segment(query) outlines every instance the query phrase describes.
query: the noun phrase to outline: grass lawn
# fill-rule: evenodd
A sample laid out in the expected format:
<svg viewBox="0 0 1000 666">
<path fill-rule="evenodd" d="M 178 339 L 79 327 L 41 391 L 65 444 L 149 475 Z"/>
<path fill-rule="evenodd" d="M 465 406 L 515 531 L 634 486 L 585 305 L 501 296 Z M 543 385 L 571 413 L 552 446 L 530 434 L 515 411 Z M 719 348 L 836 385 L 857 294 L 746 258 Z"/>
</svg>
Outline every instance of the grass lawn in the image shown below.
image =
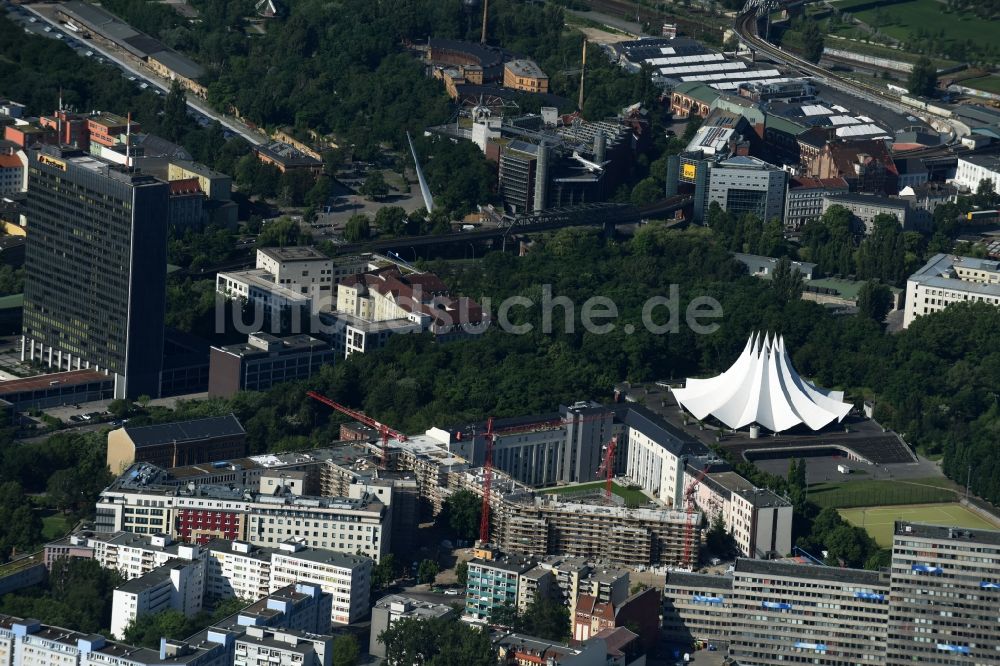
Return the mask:
<svg viewBox="0 0 1000 666">
<path fill-rule="evenodd" d="M 46 541 L 50 541 L 62 538 L 69 533 L 73 526 L 69 517 L 58 512 L 50 515 L 46 515 L 42 519 L 43 526 L 42 531 L 43 536 Z"/>
<path fill-rule="evenodd" d="M 821 507 L 841 508 L 917 504 L 928 504 L 942 502 L 953 502 L 956 498 L 954 491 L 942 486 L 940 479 L 918 479 L 905 481 L 887 480 L 863 480 L 816 484 L 809 487 L 807 497 Z"/>
<path fill-rule="evenodd" d="M 627 506 L 633 506 L 646 503 L 649 499 L 642 491 L 635 489 L 630 489 L 612 482 L 612 493 L 624 499 Z M 572 494 L 584 491 L 601 489 L 604 485 L 603 481 L 570 485 L 546 489 L 538 492 L 548 494 Z"/>
<path fill-rule="evenodd" d="M 906 41 L 910 39 L 910 33 L 922 28 L 930 32 L 937 32 L 942 29 L 947 38 L 962 41 L 969 40 L 981 46 L 992 44 L 1000 32 L 1000 21 L 985 21 L 971 14 L 945 13 L 943 3 L 938 0 L 911 0 L 874 7 L 875 3 L 871 0 L 840 0 L 833 3 L 839 10 L 848 12 L 867 24 L 876 27 L 884 33 L 901 40 Z M 877 26 L 876 15 L 881 14 L 889 18 L 890 25 Z M 852 7 L 865 6 L 859 11 L 853 11 Z"/>
<path fill-rule="evenodd" d="M 1000 94 L 1000 77 L 996 76 L 986 76 L 977 78 L 964 80 L 958 84 L 992 93 L 996 93 Z"/>
<path fill-rule="evenodd" d="M 904 520 L 956 527 L 996 530 L 997 526 L 957 503 L 913 505 L 886 507 L 871 507 L 844 509 L 839 510 L 842 517 L 853 525 L 862 527 L 883 547 L 891 547 L 895 520 Z"/>
</svg>

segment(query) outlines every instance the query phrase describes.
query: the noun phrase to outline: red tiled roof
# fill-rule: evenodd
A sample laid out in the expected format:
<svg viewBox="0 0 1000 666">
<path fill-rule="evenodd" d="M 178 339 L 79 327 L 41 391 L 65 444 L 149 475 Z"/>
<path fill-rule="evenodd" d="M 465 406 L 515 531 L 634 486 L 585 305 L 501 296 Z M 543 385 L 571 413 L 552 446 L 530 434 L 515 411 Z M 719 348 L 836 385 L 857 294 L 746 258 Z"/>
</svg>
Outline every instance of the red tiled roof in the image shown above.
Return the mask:
<svg viewBox="0 0 1000 666">
<path fill-rule="evenodd" d="M 849 186 L 846 180 L 840 177 L 826 178 L 817 178 L 802 176 L 795 176 L 789 179 L 789 188 L 842 188 L 847 189 Z"/>
<path fill-rule="evenodd" d="M 354 287 L 362 285 L 392 299 L 399 307 L 407 312 L 422 314 L 431 317 L 436 325 L 448 326 L 463 323 L 477 323 L 483 320 L 483 312 L 481 306 L 473 300 L 466 297 L 455 298 L 451 296 L 447 287 L 436 275 L 429 273 L 421 273 L 404 276 L 397 267 L 393 266 L 374 271 L 346 276 L 338 283 Z"/>
</svg>

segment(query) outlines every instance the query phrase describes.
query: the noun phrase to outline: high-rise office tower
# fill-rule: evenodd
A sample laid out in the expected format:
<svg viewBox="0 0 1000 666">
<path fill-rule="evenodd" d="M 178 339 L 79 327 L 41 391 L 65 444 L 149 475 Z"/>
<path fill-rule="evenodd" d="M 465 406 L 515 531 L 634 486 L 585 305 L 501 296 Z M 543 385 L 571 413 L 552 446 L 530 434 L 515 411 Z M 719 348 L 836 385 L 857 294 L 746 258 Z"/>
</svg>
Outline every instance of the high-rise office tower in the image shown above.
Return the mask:
<svg viewBox="0 0 1000 666">
<path fill-rule="evenodd" d="M 55 147 L 45 147 L 32 153 L 29 160 L 28 223 L 31 229 L 27 243 L 22 359 L 36 360 L 57 370 L 93 369 L 115 376 L 115 397 L 158 396 L 163 354 L 168 184 L 157 179 L 93 157 L 81 151 Z"/>
</svg>

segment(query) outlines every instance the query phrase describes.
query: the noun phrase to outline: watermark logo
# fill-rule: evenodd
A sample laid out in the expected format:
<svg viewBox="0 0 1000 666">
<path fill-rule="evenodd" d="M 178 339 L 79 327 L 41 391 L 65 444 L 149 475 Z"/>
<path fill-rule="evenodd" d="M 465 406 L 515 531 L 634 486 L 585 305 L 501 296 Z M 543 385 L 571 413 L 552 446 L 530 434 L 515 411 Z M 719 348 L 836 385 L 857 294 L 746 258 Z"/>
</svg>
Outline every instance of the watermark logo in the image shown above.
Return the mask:
<svg viewBox="0 0 1000 666">
<path fill-rule="evenodd" d="M 522 295 L 515 295 L 496 302 L 487 296 L 481 302 L 440 293 L 425 294 L 418 284 L 409 293 L 391 291 L 369 295 L 365 289 L 345 289 L 339 297 L 318 291 L 310 295 L 300 295 L 294 292 L 255 290 L 245 294 L 216 292 L 216 333 L 233 331 L 246 335 L 263 332 L 279 335 L 306 333 L 327 337 L 387 332 L 409 332 L 428 330 L 436 334 L 459 333 L 477 335 L 494 328 L 515 335 L 526 335 L 538 329 L 545 334 L 573 334 L 581 330 L 599 336 L 620 330 L 628 336 L 642 330 L 655 335 L 678 334 L 683 325 L 696 334 L 707 335 L 718 330 L 723 311 L 721 304 L 713 297 L 701 295 L 682 305 L 679 285 L 671 284 L 666 294 L 654 295 L 643 303 L 639 322 L 622 322 L 618 305 L 609 296 L 595 295 L 579 303 L 566 296 L 554 295 L 551 284 L 544 284 L 538 300 Z"/>
</svg>

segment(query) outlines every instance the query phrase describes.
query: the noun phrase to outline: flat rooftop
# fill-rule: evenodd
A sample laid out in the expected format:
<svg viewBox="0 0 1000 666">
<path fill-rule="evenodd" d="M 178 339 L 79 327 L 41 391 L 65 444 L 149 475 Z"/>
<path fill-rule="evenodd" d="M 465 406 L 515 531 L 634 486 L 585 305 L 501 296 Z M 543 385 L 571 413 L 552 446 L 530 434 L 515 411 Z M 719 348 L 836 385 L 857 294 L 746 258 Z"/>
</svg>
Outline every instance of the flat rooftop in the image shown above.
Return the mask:
<svg viewBox="0 0 1000 666">
<path fill-rule="evenodd" d="M 274 277 L 268 272 L 262 269 L 249 269 L 249 270 L 229 272 L 219 272 L 218 276 L 233 280 L 235 282 L 243 282 L 250 286 L 281 297 L 288 302 L 301 305 L 308 305 L 311 301 L 311 297 L 288 288 L 275 282 Z"/>
<path fill-rule="evenodd" d="M 726 576 L 711 574 L 703 574 L 674 571 L 670 571 L 666 574 L 665 583 L 666 586 L 672 586 L 690 588 L 697 590 L 709 589 L 716 590 L 728 591 L 732 589 L 733 579 L 731 576 Z"/>
<path fill-rule="evenodd" d="M 245 431 L 234 414 L 224 416 L 214 417 L 171 423 L 137 427 L 124 426 L 124 430 L 137 448 L 160 445 L 173 442 L 182 442 L 197 441 L 225 437 L 236 437 L 245 435 Z"/>
<path fill-rule="evenodd" d="M 919 538 L 957 542 L 962 542 L 971 544 L 978 543 L 1000 546 L 1000 531 L 962 528 L 901 521 L 895 521 L 894 532 L 896 538 Z"/>
<path fill-rule="evenodd" d="M 874 571 L 808 564 L 800 564 L 781 561 L 740 558 L 736 560 L 735 571 L 735 578 L 748 574 L 756 574 L 794 578 L 801 578 L 875 587 L 888 587 L 888 579 L 883 579 L 878 571 Z"/>
<path fill-rule="evenodd" d="M 279 262 L 312 261 L 332 261 L 328 257 L 314 247 L 310 246 L 294 246 L 281 248 L 273 247 L 259 249 L 258 253 L 263 254 Z"/>
<path fill-rule="evenodd" d="M 54 390 L 66 386 L 74 386 L 99 382 L 113 382 L 112 377 L 93 370 L 76 370 L 65 372 L 48 374 L 31 377 L 0 382 L 0 396 L 9 395 L 30 391 Z"/>
<path fill-rule="evenodd" d="M 994 261 L 943 254 L 937 254 L 907 280 L 928 287 L 934 287 L 950 289 L 980 295 L 995 297 L 1000 297 L 1000 284 L 991 284 L 969 281 L 960 279 L 954 270 L 956 266 L 969 269 L 996 272 L 998 262 Z"/>
</svg>

